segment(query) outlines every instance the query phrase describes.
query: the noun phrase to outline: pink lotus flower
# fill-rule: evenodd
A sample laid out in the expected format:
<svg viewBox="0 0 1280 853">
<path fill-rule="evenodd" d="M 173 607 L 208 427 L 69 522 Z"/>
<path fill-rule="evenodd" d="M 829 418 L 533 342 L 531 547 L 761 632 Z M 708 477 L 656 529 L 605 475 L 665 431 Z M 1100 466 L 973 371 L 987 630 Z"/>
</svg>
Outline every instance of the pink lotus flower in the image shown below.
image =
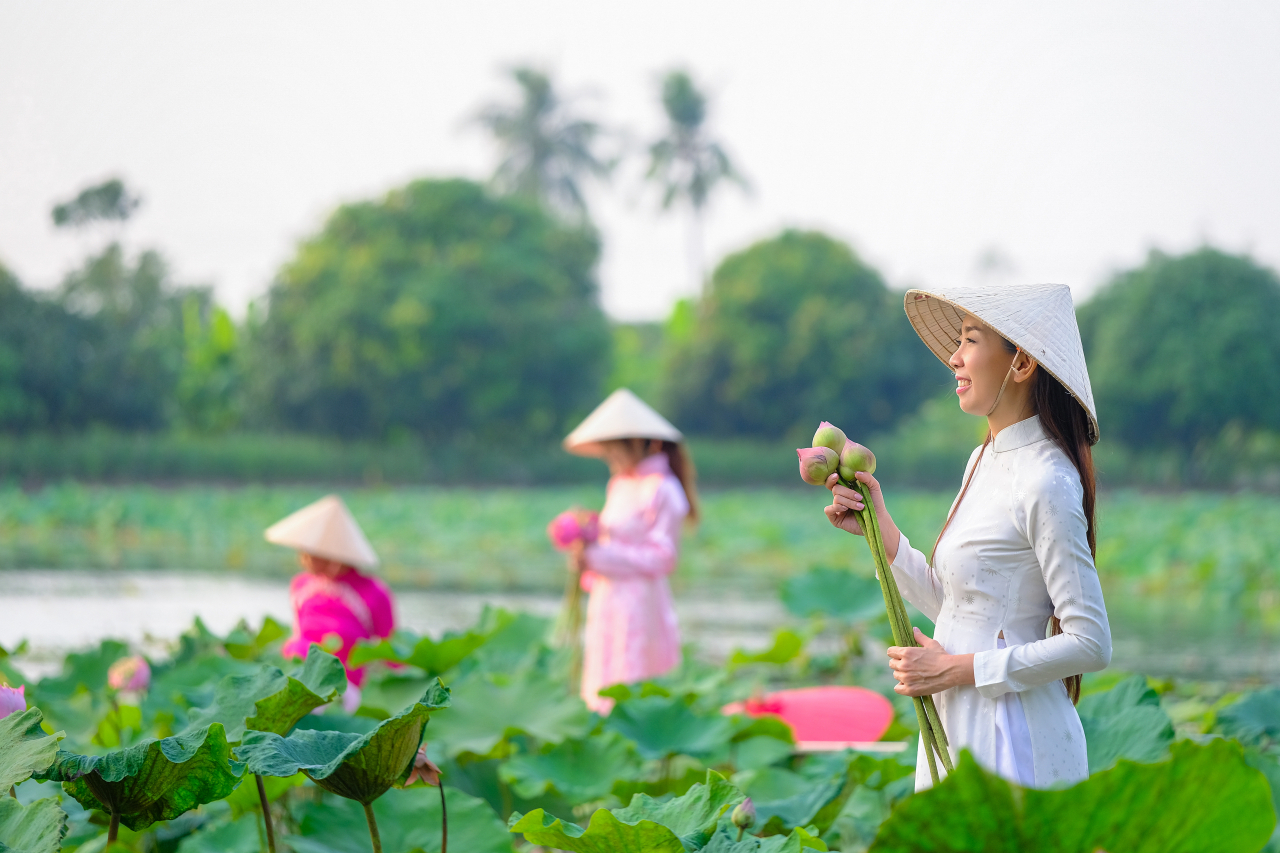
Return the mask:
<svg viewBox="0 0 1280 853">
<path fill-rule="evenodd" d="M 567 551 L 578 541 L 589 544 L 595 542 L 599 533 L 599 518 L 597 513 L 576 508 L 564 511 L 549 523 L 547 530 L 547 534 L 554 547 L 562 551 Z"/>
<path fill-rule="evenodd" d="M 851 441 L 846 441 L 840 455 L 839 464 L 840 477 L 853 484 L 855 473 L 861 471 L 872 475 L 876 468 L 876 459 L 874 455 L 868 448 Z"/>
<path fill-rule="evenodd" d="M 843 431 L 829 422 L 823 421 L 813 436 L 812 445 L 816 447 L 827 447 L 837 454 L 841 453 L 845 445 L 847 438 Z"/>
<path fill-rule="evenodd" d="M 135 655 L 121 659 L 112 664 L 108 671 L 108 685 L 117 690 L 139 692 L 148 690 L 151 678 L 150 668 L 145 658 L 139 655 Z"/>
<path fill-rule="evenodd" d="M 838 469 L 839 457 L 834 451 L 827 447 L 797 448 L 801 478 L 807 483 L 814 485 L 824 485 L 828 477 Z"/>
<path fill-rule="evenodd" d="M 440 782 L 440 769 L 427 757 L 425 744 L 418 751 L 415 757 L 413 769 L 403 786 L 408 787 L 417 781 L 421 781 L 430 786 L 438 786 Z"/>
<path fill-rule="evenodd" d="M 15 688 L 0 684 L 0 719 L 14 713 L 19 713 L 26 710 L 27 706 L 25 698 L 25 685 Z"/>
</svg>

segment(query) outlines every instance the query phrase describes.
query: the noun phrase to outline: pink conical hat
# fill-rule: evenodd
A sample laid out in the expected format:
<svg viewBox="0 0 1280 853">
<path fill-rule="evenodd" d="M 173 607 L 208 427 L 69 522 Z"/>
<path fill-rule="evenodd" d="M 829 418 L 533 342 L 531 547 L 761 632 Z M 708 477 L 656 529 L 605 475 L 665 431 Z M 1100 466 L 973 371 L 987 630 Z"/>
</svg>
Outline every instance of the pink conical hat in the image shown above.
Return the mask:
<svg viewBox="0 0 1280 853">
<path fill-rule="evenodd" d="M 288 516 L 267 529 L 264 534 L 267 541 L 319 557 L 366 569 L 378 566 L 379 558 L 340 496 L 329 495 Z"/>
</svg>

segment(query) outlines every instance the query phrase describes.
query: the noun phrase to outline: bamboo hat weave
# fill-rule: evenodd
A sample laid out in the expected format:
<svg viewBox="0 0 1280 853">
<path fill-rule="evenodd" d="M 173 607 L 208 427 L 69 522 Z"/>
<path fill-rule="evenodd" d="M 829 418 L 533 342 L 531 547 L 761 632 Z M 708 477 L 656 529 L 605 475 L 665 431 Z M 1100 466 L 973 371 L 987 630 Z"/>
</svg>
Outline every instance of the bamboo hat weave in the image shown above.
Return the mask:
<svg viewBox="0 0 1280 853">
<path fill-rule="evenodd" d="M 264 534 L 267 541 L 322 558 L 365 569 L 372 569 L 378 565 L 379 558 L 353 516 L 339 496 L 329 495 L 287 516 L 267 529 Z"/>
<path fill-rule="evenodd" d="M 1090 443 L 1097 443 L 1099 430 L 1095 406 L 1070 290 L 1065 284 L 1036 284 L 993 287 L 958 287 L 936 292 L 914 289 L 906 293 L 904 303 L 906 313 L 915 331 L 940 361 L 947 365 L 960 338 L 963 315 L 972 315 L 1026 352 L 1065 387 L 1084 408 L 1088 416 Z"/>
<path fill-rule="evenodd" d="M 683 440 L 683 434 L 660 414 L 628 389 L 622 388 L 613 392 L 564 439 L 563 446 L 569 452 L 583 456 L 600 456 L 603 452 L 602 442 L 615 439 L 637 438 L 679 442 Z"/>
</svg>

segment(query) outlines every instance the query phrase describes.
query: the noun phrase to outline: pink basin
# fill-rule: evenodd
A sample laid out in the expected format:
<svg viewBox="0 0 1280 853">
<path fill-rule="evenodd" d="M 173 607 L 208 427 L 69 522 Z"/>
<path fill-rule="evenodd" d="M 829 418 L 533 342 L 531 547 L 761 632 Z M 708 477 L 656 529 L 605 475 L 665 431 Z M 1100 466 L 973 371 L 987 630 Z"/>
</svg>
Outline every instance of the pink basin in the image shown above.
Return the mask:
<svg viewBox="0 0 1280 853">
<path fill-rule="evenodd" d="M 844 744 L 878 741 L 888 729 L 894 718 L 894 707 L 885 697 L 873 691 L 858 687 L 840 686 L 821 686 L 768 693 L 764 698 L 731 703 L 721 710 L 727 714 L 746 714 L 753 717 L 774 716 L 785 722 L 792 728 L 796 741 L 801 744 Z"/>
</svg>

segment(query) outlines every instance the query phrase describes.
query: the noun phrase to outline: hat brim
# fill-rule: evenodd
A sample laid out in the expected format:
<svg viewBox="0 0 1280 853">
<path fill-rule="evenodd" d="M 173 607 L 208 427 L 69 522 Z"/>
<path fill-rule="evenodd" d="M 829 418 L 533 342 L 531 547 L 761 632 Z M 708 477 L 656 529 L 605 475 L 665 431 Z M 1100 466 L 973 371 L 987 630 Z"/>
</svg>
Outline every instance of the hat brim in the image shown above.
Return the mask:
<svg viewBox="0 0 1280 853">
<path fill-rule="evenodd" d="M 904 308 L 913 329 L 934 355 L 951 371 L 950 360 L 958 346 L 958 340 L 961 336 L 963 316 L 968 315 L 976 317 L 1003 337 L 1026 351 L 1025 342 L 1019 342 L 1014 335 L 980 313 L 944 296 L 924 290 L 911 289 L 904 296 Z M 1037 366 L 1053 376 L 1081 406 L 1085 411 L 1089 426 L 1089 444 L 1097 443 L 1099 435 L 1099 427 L 1096 419 L 1069 384 L 1037 358 Z"/>
</svg>

